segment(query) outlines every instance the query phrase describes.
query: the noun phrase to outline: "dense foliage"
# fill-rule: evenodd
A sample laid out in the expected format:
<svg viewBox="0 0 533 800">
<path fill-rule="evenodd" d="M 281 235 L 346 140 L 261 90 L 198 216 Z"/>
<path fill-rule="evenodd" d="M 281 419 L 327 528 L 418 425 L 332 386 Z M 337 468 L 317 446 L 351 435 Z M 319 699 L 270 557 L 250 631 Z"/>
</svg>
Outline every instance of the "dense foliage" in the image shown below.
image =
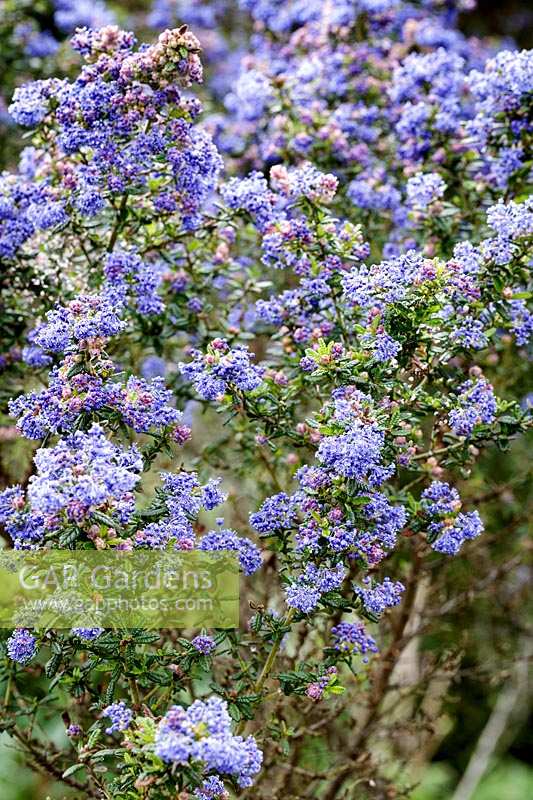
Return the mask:
<svg viewBox="0 0 533 800">
<path fill-rule="evenodd" d="M 446 733 L 442 723 L 449 681 L 470 658 L 492 670 L 496 682 L 523 647 L 520 626 L 526 473 L 505 476 L 500 455 L 532 427 L 528 382 L 533 327 L 531 158 L 533 54 L 460 34 L 453 3 L 370 0 L 269 0 L 202 3 L 195 7 L 157 0 L 147 17 L 131 13 L 140 38 L 161 27 L 147 45 L 113 23 L 117 15 L 100 3 L 61 3 L 9 4 L 0 32 L 9 44 L 7 157 L 25 145 L 0 182 L 4 483 L 0 511 L 8 548 L 235 550 L 243 573 L 240 630 L 162 631 L 85 629 L 7 631 L 3 645 L 4 728 L 27 751 L 28 761 L 69 786 L 75 797 L 219 800 L 230 797 L 321 797 L 332 800 L 356 789 L 369 798 L 409 796 L 416 779 L 412 764 L 427 761 Z M 505 645 L 487 654 L 476 640 L 477 614 L 489 616 Z M 61 714 L 70 742 L 52 748 L 33 727 Z M 327 734 L 331 758 L 324 769 L 313 755 L 313 743 Z M 452 621 L 473 639 L 448 636 Z M 18 71 L 36 79 L 14 88 Z M 209 68 L 203 81 L 202 48 Z"/>
</svg>

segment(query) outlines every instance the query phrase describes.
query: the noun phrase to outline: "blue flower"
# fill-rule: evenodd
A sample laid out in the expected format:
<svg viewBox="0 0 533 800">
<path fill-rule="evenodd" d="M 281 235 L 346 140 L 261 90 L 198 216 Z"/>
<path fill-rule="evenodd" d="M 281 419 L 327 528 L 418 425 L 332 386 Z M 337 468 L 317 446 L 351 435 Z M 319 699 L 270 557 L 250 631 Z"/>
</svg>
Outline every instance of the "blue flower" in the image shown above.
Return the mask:
<svg viewBox="0 0 533 800">
<path fill-rule="evenodd" d="M 217 697 L 211 697 L 206 700 L 197 700 L 187 709 L 177 706 L 171 707 L 158 725 L 155 743 L 155 753 L 165 762 L 180 765 L 185 765 L 193 761 L 200 762 L 202 771 L 235 778 L 239 786 L 243 788 L 250 786 L 261 765 L 262 754 L 251 736 L 246 739 L 232 734 L 230 718 L 225 701 Z M 219 790 L 221 782 L 213 784 L 212 779 L 208 786 Z M 208 794 L 209 799 L 217 795 Z"/>
<path fill-rule="evenodd" d="M 106 730 L 107 735 L 116 732 L 121 732 L 129 728 L 133 719 L 133 711 L 127 707 L 125 701 L 121 701 L 112 704 L 103 709 L 102 715 L 108 717 L 111 721 L 111 725 Z"/>
<path fill-rule="evenodd" d="M 398 605 L 401 601 L 401 596 L 405 588 L 401 582 L 397 581 L 393 581 L 387 576 L 381 584 L 377 582 L 368 588 L 360 587 L 356 587 L 356 593 L 360 598 L 366 610 L 375 614 L 380 614 L 388 608 Z M 363 582 L 370 582 L 370 579 L 364 579 Z"/>
<path fill-rule="evenodd" d="M 383 450 L 385 438 L 384 433 L 374 425 L 355 426 L 343 434 L 336 436 L 328 436 L 322 439 L 317 452 L 317 457 L 324 465 L 338 474 L 374 486 L 381 484 L 394 473 L 394 465 L 383 466 Z"/>
<path fill-rule="evenodd" d="M 76 627 L 71 630 L 72 634 L 86 641 L 92 641 L 99 637 L 104 631 L 104 629 L 99 627 L 88 628 L 80 627 Z"/>
<path fill-rule="evenodd" d="M 341 622 L 332 628 L 331 632 L 334 638 L 334 645 L 337 650 L 344 652 L 357 653 L 365 655 L 368 653 L 378 653 L 378 648 L 374 639 L 367 632 L 364 626 L 361 622 Z"/>
<path fill-rule="evenodd" d="M 459 436 L 471 437 L 477 425 L 488 425 L 495 419 L 497 405 L 492 385 L 483 378 L 475 380 L 468 380 L 459 387 L 458 392 L 457 407 L 451 410 L 448 417 L 449 424 L 454 433 Z"/>
<path fill-rule="evenodd" d="M 252 355 L 243 347 L 231 349 L 224 339 L 214 339 L 205 355 L 197 351 L 193 352 L 194 361 L 186 364 L 182 362 L 178 366 L 185 379 L 191 381 L 200 396 L 208 400 L 220 400 L 229 388 L 234 387 L 243 391 L 254 391 L 262 382 L 263 370 L 251 364 Z"/>
<path fill-rule="evenodd" d="M 7 651 L 8 655 L 12 660 L 22 664 L 26 664 L 33 658 L 36 653 L 37 648 L 36 643 L 36 639 L 26 628 L 19 628 L 14 631 L 7 641 Z"/>
<path fill-rule="evenodd" d="M 408 180 L 406 188 L 408 202 L 411 207 L 416 208 L 424 208 L 434 201 L 441 198 L 445 192 L 446 186 L 444 181 L 438 173 L 418 173 Z"/>
<path fill-rule="evenodd" d="M 191 640 L 191 644 L 193 648 L 203 655 L 207 655 L 211 654 L 216 647 L 214 640 L 210 637 L 205 635 L 199 635 Z"/>
<path fill-rule="evenodd" d="M 257 571 L 261 566 L 262 562 L 261 554 L 257 546 L 250 540 L 244 537 L 239 537 L 233 530 L 227 529 L 211 530 L 201 538 L 199 544 L 199 549 L 205 551 L 218 551 L 225 550 L 234 551 L 237 553 L 241 567 L 245 575 L 250 575 Z"/>
</svg>

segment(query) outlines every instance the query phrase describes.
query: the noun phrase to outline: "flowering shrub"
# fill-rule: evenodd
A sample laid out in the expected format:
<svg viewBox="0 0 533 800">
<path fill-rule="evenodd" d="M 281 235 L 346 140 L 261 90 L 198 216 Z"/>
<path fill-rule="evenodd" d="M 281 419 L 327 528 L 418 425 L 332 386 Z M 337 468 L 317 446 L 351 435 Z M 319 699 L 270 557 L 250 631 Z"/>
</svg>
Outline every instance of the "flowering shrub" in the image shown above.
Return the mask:
<svg viewBox="0 0 533 800">
<path fill-rule="evenodd" d="M 292 796 L 338 797 L 358 771 L 370 798 L 407 789 L 367 754 L 391 688 L 391 675 L 419 612 L 424 585 L 483 540 L 484 503 L 473 503 L 469 479 L 485 448 L 505 448 L 533 425 L 520 380 L 533 328 L 531 271 L 533 204 L 529 195 L 533 56 L 464 37 L 437 4 L 240 1 L 256 32 L 226 88 L 212 76 L 203 90 L 214 113 L 203 113 L 197 93 L 203 80 L 200 39 L 185 25 L 166 30 L 146 45 L 108 20 L 71 19 L 69 6 L 57 3 L 57 27 L 78 27 L 70 43 L 82 62 L 77 73 L 33 81 L 15 89 L 9 108 L 12 120 L 30 133 L 17 165 L 0 178 L 0 250 L 5 338 L 1 362 L 9 392 L 4 399 L 5 430 L 20 438 L 27 470 L 0 493 L 0 515 L 9 548 L 234 551 L 243 573 L 241 629 L 206 631 L 76 628 L 71 631 L 17 629 L 4 637 L 4 724 L 39 766 L 86 797 L 179 798 L 277 797 L 284 786 L 283 758 L 290 759 Z M 319 729 L 340 714 L 353 727 L 349 701 L 353 688 L 361 715 L 347 753 L 331 772 L 300 768 L 297 754 Z M 62 720 L 71 743 L 52 753 L 31 731 L 45 704 L 42 686 Z M 227 4 L 205 4 L 198 28 L 220 27 Z M 156 2 L 148 25 L 166 25 L 172 4 Z M 426 614 L 438 631 L 439 611 Z"/>
</svg>

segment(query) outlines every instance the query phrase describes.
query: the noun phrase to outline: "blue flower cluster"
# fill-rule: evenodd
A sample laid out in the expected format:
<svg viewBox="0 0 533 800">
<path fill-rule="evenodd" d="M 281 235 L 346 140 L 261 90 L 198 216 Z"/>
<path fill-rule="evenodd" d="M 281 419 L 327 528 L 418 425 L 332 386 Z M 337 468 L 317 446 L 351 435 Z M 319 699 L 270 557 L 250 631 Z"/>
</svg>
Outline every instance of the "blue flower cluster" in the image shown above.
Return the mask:
<svg viewBox="0 0 533 800">
<path fill-rule="evenodd" d="M 155 742 L 155 754 L 165 762 L 178 765 L 183 765 L 193 762 L 200 762 L 203 772 L 224 776 L 234 777 L 240 787 L 244 788 L 250 786 L 261 765 L 262 755 L 253 737 L 244 738 L 232 734 L 230 718 L 225 701 L 217 697 L 210 697 L 206 701 L 197 700 L 186 709 L 179 706 L 172 706 L 158 725 Z"/>
<path fill-rule="evenodd" d="M 67 360 L 60 369 L 52 370 L 49 387 L 38 393 L 32 392 L 9 402 L 10 413 L 18 419 L 17 426 L 28 439 L 42 439 L 47 433 L 67 433 L 82 413 L 87 414 L 113 410 L 122 418 L 123 422 L 138 433 L 145 433 L 154 429 L 172 428 L 175 440 L 180 441 L 187 438 L 187 428 L 182 425 L 183 415 L 171 405 L 173 401 L 172 393 L 166 389 L 163 378 L 154 378 L 149 382 L 131 375 L 125 385 L 115 382 L 106 381 L 97 375 L 81 372 L 68 377 L 72 364 Z"/>
<path fill-rule="evenodd" d="M 12 660 L 22 664 L 28 663 L 35 655 L 37 651 L 36 639 L 26 628 L 17 628 L 7 641 L 7 651 L 9 656 Z"/>
<path fill-rule="evenodd" d="M 392 581 L 389 577 L 385 577 L 381 583 L 372 583 L 371 578 L 363 578 L 364 587 L 357 587 L 356 592 L 366 610 L 373 614 L 380 615 L 388 608 L 398 605 L 401 601 L 401 597 L 405 587 L 400 581 Z"/>
<path fill-rule="evenodd" d="M 384 432 L 373 425 L 359 426 L 354 425 L 345 433 L 335 436 L 328 436 L 323 438 L 317 451 L 317 459 L 335 474 L 354 479 L 360 483 L 366 483 L 373 487 L 378 486 L 388 479 L 394 471 L 394 465 L 383 465 L 383 452 L 385 437 Z"/>
<path fill-rule="evenodd" d="M 129 728 L 133 719 L 133 713 L 131 709 L 127 707 L 126 703 L 123 700 L 112 704 L 103 709 L 102 715 L 109 718 L 111 721 L 111 725 L 106 729 L 106 733 L 110 735 L 115 732 L 121 732 Z"/>
<path fill-rule="evenodd" d="M 103 298 L 97 295 L 82 295 L 73 300 L 66 306 L 60 306 L 47 313 L 47 322 L 38 327 L 34 334 L 33 341 L 46 351 L 57 352 L 66 352 L 83 344 L 89 347 L 92 340 L 97 340 L 94 346 L 98 346 L 98 340 L 114 336 L 123 329 L 123 324 L 112 305 Z"/>
<path fill-rule="evenodd" d="M 66 221 L 67 217 L 63 203 L 55 192 L 46 186 L 32 183 L 23 175 L 8 175 L 7 173 L 0 176 L 0 255 L 2 259 L 13 258 L 28 240 L 37 233 L 60 225 Z M 29 108 L 25 113 L 30 114 Z"/>
<path fill-rule="evenodd" d="M 430 520 L 427 528 L 428 538 L 433 549 L 438 552 L 450 555 L 456 555 L 465 541 L 478 537 L 484 531 L 484 526 L 477 510 L 465 513 L 460 511 L 462 504 L 457 490 L 443 482 L 435 481 L 428 488 L 423 491 L 421 498 L 421 504 Z"/>
<path fill-rule="evenodd" d="M 227 391 L 238 390 L 249 392 L 257 388 L 262 382 L 263 370 L 251 364 L 252 355 L 243 346 L 232 350 L 225 339 L 214 339 L 208 347 L 205 355 L 199 351 L 192 351 L 193 361 L 188 363 L 180 363 L 179 368 L 185 379 L 192 382 L 197 393 L 206 400 L 221 400 Z"/>
<path fill-rule="evenodd" d="M 488 425 L 494 421 L 497 407 L 492 385 L 480 376 L 477 380 L 469 380 L 462 384 L 458 390 L 457 407 L 451 410 L 448 417 L 449 424 L 454 433 L 460 436 L 471 437 L 476 427 L 480 425 Z"/>
<path fill-rule="evenodd" d="M 406 186 L 407 200 L 410 207 L 415 208 L 419 207 L 424 208 L 443 196 L 446 188 L 446 184 L 438 173 L 418 173 L 408 180 Z"/>
<path fill-rule="evenodd" d="M 163 308 L 163 303 L 158 293 L 159 287 L 162 281 L 162 273 L 160 265 L 146 263 L 134 252 L 116 250 L 107 257 L 104 267 L 105 284 L 104 297 L 106 301 L 116 308 L 125 304 L 132 293 L 135 307 L 142 315 L 155 315 L 161 312 Z"/>
<path fill-rule="evenodd" d="M 199 545 L 199 549 L 209 552 L 224 551 L 232 551 L 236 553 L 239 559 L 240 565 L 245 575 L 251 575 L 261 568 L 262 560 L 261 554 L 257 546 L 249 539 L 245 537 L 239 537 L 234 530 L 221 528 L 207 532 L 200 540 Z"/>
<path fill-rule="evenodd" d="M 15 549 L 34 549 L 41 543 L 45 530 L 45 521 L 43 516 L 34 513 L 32 509 L 28 508 L 24 490 L 19 486 L 12 486 L 0 492 L 0 520 L 13 543 Z"/>
<path fill-rule="evenodd" d="M 355 656 L 366 664 L 397 621 L 386 611 L 413 599 L 418 561 L 428 550 L 453 556 L 484 531 L 481 518 L 452 485 L 457 475 L 467 476 L 484 442 L 503 444 L 532 425 L 528 404 L 512 401 L 515 376 L 500 380 L 503 369 L 526 356 L 533 331 L 531 272 L 532 199 L 526 199 L 530 166 L 532 58 L 528 51 L 495 52 L 494 42 L 468 38 L 455 25 L 462 3 L 373 0 L 239 0 L 239 15 L 227 0 L 199 4 L 154 0 L 146 26 L 178 25 L 139 47 L 134 33 L 118 29 L 104 4 L 54 0 L 55 33 L 77 27 L 71 43 L 83 66 L 66 57 L 62 74 L 17 87 L 10 106 L 11 120 L 33 131 L 15 172 L 0 175 L 0 257 L 5 272 L 0 291 L 14 329 L 0 356 L 0 367 L 18 389 L 8 408 L 23 436 L 41 443 L 27 477 L 0 492 L 0 520 L 16 549 L 73 548 L 234 553 L 245 576 L 266 575 L 246 631 L 200 633 L 178 640 L 166 630 L 157 644 L 141 631 L 116 634 L 82 626 L 40 637 L 21 627 L 7 641 L 8 658 L 25 665 L 48 643 L 69 667 L 56 680 L 68 680 L 81 650 L 88 649 L 111 675 L 107 696 L 121 698 L 104 708 L 108 733 L 120 736 L 125 786 L 219 800 L 254 784 L 263 758 L 255 739 L 241 736 L 245 721 L 259 711 L 270 732 L 270 681 L 277 680 L 283 692 L 320 702 L 343 691 L 338 681 Z M 215 694 L 162 712 L 160 684 L 181 694 L 205 669 Z M 17 46 L 44 60 L 56 45 L 35 25 L 18 29 Z M 244 481 L 250 523 L 270 556 L 242 534 L 239 481 Z M 199 408 L 206 413 L 209 446 L 185 448 Z M 305 664 L 290 644 L 294 624 L 318 632 L 306 639 Z M 206 115 L 190 88 L 203 82 L 200 38 L 207 56 Z M 227 501 L 221 479 L 209 474 L 217 462 L 230 493 L 226 520 L 211 513 Z M 89 760 L 94 754 L 80 726 L 68 725 Z M 357 617 L 380 624 L 372 636 Z M 156 488 L 150 470 L 165 469 Z M 86 696 L 101 706 L 88 679 Z M 278 649 L 289 667 L 277 670 Z"/>
<path fill-rule="evenodd" d="M 2 494 L 3 507 L 9 504 L 10 509 L 7 523 L 17 537 L 32 541 L 38 529 L 55 530 L 61 522 L 90 523 L 91 515 L 94 511 L 107 512 L 119 524 L 127 523 L 134 510 L 134 499 L 133 492 L 143 468 L 143 460 L 135 445 L 124 451 L 106 438 L 103 428 L 95 422 L 86 433 L 79 431 L 61 439 L 54 447 L 38 449 L 34 458 L 36 473 L 30 480 L 27 491 L 28 512 L 22 511 L 24 523 L 20 522 L 21 508 L 25 508 L 23 494 L 16 489 L 7 489 Z"/>
<path fill-rule="evenodd" d="M 196 789 L 194 796 L 195 800 L 228 800 L 229 795 L 225 788 L 223 782 L 218 777 L 213 775 L 205 779 L 200 787 Z"/>
<path fill-rule="evenodd" d="M 333 627 L 331 631 L 334 638 L 335 648 L 342 652 L 363 654 L 378 652 L 378 647 L 373 637 L 368 634 L 363 624 L 359 622 L 346 622 L 344 621 Z"/>
<path fill-rule="evenodd" d="M 286 600 L 289 607 L 296 609 L 305 614 L 312 612 L 317 606 L 322 596 L 340 587 L 346 577 L 346 568 L 341 564 L 331 568 L 325 567 L 318 567 L 312 563 L 306 566 L 305 572 L 298 576 L 296 580 L 286 588 Z"/>
<path fill-rule="evenodd" d="M 198 635 L 191 640 L 191 645 L 200 653 L 204 655 L 209 655 L 215 650 L 216 646 L 215 642 L 211 637 L 204 635 Z"/>
<path fill-rule="evenodd" d="M 130 191 L 144 195 L 153 212 L 167 215 L 180 214 L 184 225 L 189 228 L 199 225 L 201 208 L 212 189 L 222 165 L 220 157 L 208 134 L 194 125 L 200 106 L 182 96 L 180 90 L 202 80 L 199 42 L 187 28 L 166 30 L 153 45 L 135 50 L 135 36 L 103 20 L 98 28 L 78 27 L 71 44 L 87 61 L 74 81 L 51 79 L 35 82 L 16 89 L 9 111 L 14 120 L 25 127 L 37 127 L 44 124 L 54 128 L 55 145 L 66 167 L 60 176 L 43 163 L 35 180 L 25 192 L 33 197 L 34 217 L 39 228 L 49 228 L 80 217 L 91 217 L 113 212 L 115 199 Z M 153 268 L 129 264 L 136 269 L 135 288 L 141 313 L 159 313 L 158 302 L 154 295 L 158 280 Z M 30 206 L 28 223 L 24 209 L 20 217 L 20 233 L 9 235 L 8 255 L 13 255 L 34 230 Z M 68 29 L 67 19 L 73 10 L 81 23 L 76 5 L 68 2 L 58 13 L 62 16 L 62 26 Z M 149 184 L 153 175 L 159 175 L 159 191 L 151 194 Z M 109 270 L 117 270 L 116 259 L 111 256 Z M 92 158 L 84 157 L 89 150 Z M 91 5 L 91 18 L 95 10 Z"/>
<path fill-rule="evenodd" d="M 98 638 L 104 631 L 104 629 L 99 627 L 88 628 L 82 627 L 76 627 L 71 630 L 72 634 L 76 636 L 85 641 L 92 641 Z"/>
</svg>

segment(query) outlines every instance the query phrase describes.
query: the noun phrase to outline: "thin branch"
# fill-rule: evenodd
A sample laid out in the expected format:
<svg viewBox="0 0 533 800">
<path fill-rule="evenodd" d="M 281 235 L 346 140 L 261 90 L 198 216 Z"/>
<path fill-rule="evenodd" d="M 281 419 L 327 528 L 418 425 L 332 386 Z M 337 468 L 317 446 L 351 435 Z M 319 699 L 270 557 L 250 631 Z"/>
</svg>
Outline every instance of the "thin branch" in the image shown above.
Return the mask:
<svg viewBox="0 0 533 800">
<path fill-rule="evenodd" d="M 521 704 L 526 707 L 529 703 L 528 678 L 528 663 L 532 648 L 531 641 L 525 640 L 522 650 L 521 658 L 517 661 L 511 678 L 499 694 L 493 710 L 479 738 L 466 770 L 454 792 L 451 800 L 470 800 L 484 776 L 516 709 Z"/>
</svg>

